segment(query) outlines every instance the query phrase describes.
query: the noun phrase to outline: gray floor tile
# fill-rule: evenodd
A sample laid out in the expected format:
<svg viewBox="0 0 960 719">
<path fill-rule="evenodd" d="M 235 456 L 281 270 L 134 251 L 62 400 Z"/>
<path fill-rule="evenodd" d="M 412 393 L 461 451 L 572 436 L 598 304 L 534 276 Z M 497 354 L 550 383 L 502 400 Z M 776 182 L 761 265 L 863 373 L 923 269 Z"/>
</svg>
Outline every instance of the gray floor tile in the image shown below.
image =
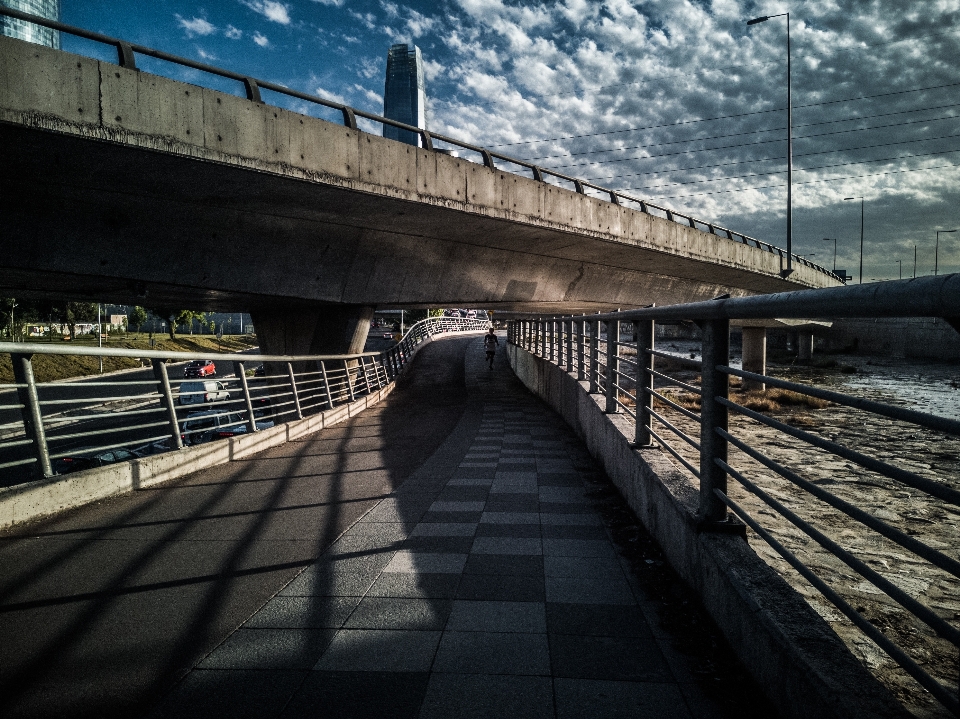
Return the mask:
<svg viewBox="0 0 960 719">
<path fill-rule="evenodd" d="M 429 674 L 408 672 L 380 672 L 312 671 L 307 677 L 282 714 L 280 719 L 317 719 L 321 717 L 345 719 L 416 719 L 426 692 Z"/>
<path fill-rule="evenodd" d="M 367 592 L 367 596 L 425 598 L 454 598 L 461 580 L 460 574 L 431 574 L 385 573 L 380 576 Z"/>
<path fill-rule="evenodd" d="M 478 523 L 422 523 L 415 526 L 411 536 L 438 536 L 461 537 L 471 537 L 475 535 Z"/>
<path fill-rule="evenodd" d="M 555 677 L 652 682 L 673 682 L 674 678 L 655 640 L 651 637 L 629 637 L 585 636 L 549 634 L 552 672 Z"/>
<path fill-rule="evenodd" d="M 565 603 L 631 605 L 635 605 L 636 601 L 628 583 L 621 577 L 600 578 L 592 577 L 545 577 L 545 594 L 547 601 Z"/>
<path fill-rule="evenodd" d="M 474 523 L 479 522 L 482 514 L 482 511 L 448 511 L 434 512 L 430 511 L 423 514 L 419 521 L 423 523 Z"/>
<path fill-rule="evenodd" d="M 482 512 L 486 501 L 437 501 L 432 504 L 428 510 L 432 513 L 461 512 Z"/>
<path fill-rule="evenodd" d="M 635 719 L 639 717 L 649 717 L 659 719 L 693 719 L 687 708 L 678 686 L 674 684 L 643 682 L 629 682 L 556 678 L 554 682 L 557 710 L 556 719 L 584 719 L 590 717 L 602 717 L 606 719 Z"/>
<path fill-rule="evenodd" d="M 541 527 L 536 524 L 508 524 L 480 523 L 476 533 L 476 537 L 505 537 L 528 538 L 541 538 Z"/>
<path fill-rule="evenodd" d="M 475 555 L 471 554 L 468 558 L 464 571 L 465 574 L 500 575 L 511 575 L 532 577 L 542 581 L 544 575 L 543 566 L 543 558 L 539 556 L 505 555 Z"/>
<path fill-rule="evenodd" d="M 594 513 L 574 513 L 570 514 L 550 513 L 546 513 L 540 515 L 540 520 L 542 525 L 550 525 L 599 526 L 603 526 L 602 521 L 598 515 Z"/>
<path fill-rule="evenodd" d="M 431 574 L 445 573 L 458 574 L 462 572 L 466 561 L 466 554 L 448 553 L 415 552 L 408 550 L 399 550 L 393 557 L 390 562 L 384 569 L 384 573 L 405 573 L 418 574 L 422 573 Z"/>
<path fill-rule="evenodd" d="M 491 486 L 494 480 L 492 476 L 487 476 L 485 477 L 475 477 L 471 478 L 463 477 L 459 477 L 449 480 L 447 486 Z"/>
<path fill-rule="evenodd" d="M 481 515 L 480 522 L 484 523 L 513 524 L 528 524 L 539 525 L 540 520 L 539 513 L 535 512 L 485 512 Z"/>
<path fill-rule="evenodd" d="M 538 719 L 554 719 L 553 689 L 552 682 L 548 677 L 528 676 L 500 676 L 435 673 L 431 676 L 419 719 L 505 719 L 509 718 Z"/>
<path fill-rule="evenodd" d="M 418 630 L 443 630 L 452 606 L 451 600 L 437 599 L 383 597 L 372 597 L 368 596 L 361 601 L 346 621 L 344 628 L 353 629 L 395 629 Z"/>
<path fill-rule="evenodd" d="M 489 537 L 477 536 L 474 541 L 471 553 L 476 554 L 497 554 L 538 555 L 542 554 L 541 540 L 537 538 Z"/>
<path fill-rule="evenodd" d="M 310 669 L 335 635 L 335 629 L 252 629 L 240 628 L 231 635 L 197 666 L 202 669 Z"/>
<path fill-rule="evenodd" d="M 188 674 L 170 695 L 164 699 L 152 716 L 174 716 L 184 719 L 209 719 L 213 717 L 230 717 L 234 719 L 258 719 L 269 716 L 277 716 L 301 685 L 309 672 L 304 670 L 203 670 L 197 669 Z"/>
<path fill-rule="evenodd" d="M 373 671 L 396 672 L 429 672 L 442 633 L 438 631 L 421 631 L 358 629 L 344 629 L 338 631 L 314 668 L 320 671 Z"/>
<path fill-rule="evenodd" d="M 468 554 L 471 550 L 474 537 L 456 537 L 420 536 L 408 538 L 400 548 L 417 552 Z"/>
<path fill-rule="evenodd" d="M 540 576 L 463 574 L 457 589 L 456 598 L 471 600 L 494 600 L 528 602 L 545 602 L 544 580 Z"/>
<path fill-rule="evenodd" d="M 546 612 L 548 631 L 552 634 L 559 634 L 591 636 L 654 637 L 647 619 L 639 606 L 575 604 L 556 603 L 548 602 L 546 606 Z"/>
<path fill-rule="evenodd" d="M 546 632 L 546 617 L 544 605 L 538 602 L 476 601 L 456 600 L 453 605 L 446 627 L 446 631 L 476 631 L 542 633 Z"/>
<path fill-rule="evenodd" d="M 247 628 L 340 628 L 360 601 L 360 597 L 320 597 L 276 596 L 265 604 L 259 611 L 243 625 Z"/>
<path fill-rule="evenodd" d="M 391 551 L 355 557 L 338 557 L 325 559 L 308 568 L 292 581 L 280 592 L 281 596 L 363 596 L 395 554 Z"/>
<path fill-rule="evenodd" d="M 554 539 L 543 539 L 543 551 L 545 556 L 590 557 L 606 557 L 615 558 L 616 554 L 610 542 L 606 540 Z"/>
<path fill-rule="evenodd" d="M 526 675 L 548 676 L 550 672 L 550 661 L 546 634 L 475 632 L 457 632 L 445 631 L 434 664 L 434 671 L 471 674 Z"/>
<path fill-rule="evenodd" d="M 542 535 L 544 539 L 585 539 L 605 541 L 609 541 L 605 528 L 601 526 L 575 525 L 565 525 L 545 524 L 542 528 Z"/>
</svg>

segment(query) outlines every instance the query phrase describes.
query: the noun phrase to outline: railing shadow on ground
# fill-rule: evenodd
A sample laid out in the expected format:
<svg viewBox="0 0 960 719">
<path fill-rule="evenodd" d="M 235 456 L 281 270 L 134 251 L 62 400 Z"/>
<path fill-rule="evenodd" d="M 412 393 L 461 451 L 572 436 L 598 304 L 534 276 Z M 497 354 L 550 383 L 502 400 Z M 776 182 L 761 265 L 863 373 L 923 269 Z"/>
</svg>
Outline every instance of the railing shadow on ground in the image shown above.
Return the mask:
<svg viewBox="0 0 960 719">
<path fill-rule="evenodd" d="M 587 316 L 531 318 L 512 322 L 508 341 L 572 373 L 591 393 L 601 395 L 607 413 L 629 416 L 635 427 L 635 447 L 659 447 L 684 469 L 699 492 L 699 531 L 744 532 L 743 523 L 775 553 L 774 567 L 807 596 L 820 595 L 838 612 L 834 626 L 844 617 L 903 671 L 899 675 L 886 666 L 884 680 L 915 706 L 924 706 L 932 695 L 949 714 L 960 714 L 956 658 L 960 640 L 959 616 L 948 599 L 960 590 L 956 532 L 948 542 L 907 514 L 947 520 L 960 504 L 960 488 L 955 477 L 934 474 L 914 461 L 908 466 L 834 441 L 829 432 L 791 424 L 754 409 L 730 390 L 733 378 L 765 385 L 850 412 L 883 417 L 891 421 L 891 443 L 905 431 L 928 433 L 944 452 L 950 439 L 960 458 L 960 421 L 729 367 L 729 329 L 731 321 L 783 318 L 809 318 L 937 316 L 955 320 L 960 314 L 960 275 L 852 287 L 824 289 Z M 692 319 L 703 328 L 702 362 L 673 356 L 654 349 L 654 322 Z M 866 498 L 858 487 L 865 482 L 883 488 L 888 499 Z M 755 435 L 761 431 L 780 435 L 758 444 Z M 832 468 L 825 474 L 817 471 L 817 461 Z M 785 441 L 796 447 L 784 456 Z M 677 369 L 685 369 L 689 374 L 678 380 Z M 810 511 L 820 501 L 827 510 Z M 848 643 L 856 641 L 840 627 Z"/>
</svg>

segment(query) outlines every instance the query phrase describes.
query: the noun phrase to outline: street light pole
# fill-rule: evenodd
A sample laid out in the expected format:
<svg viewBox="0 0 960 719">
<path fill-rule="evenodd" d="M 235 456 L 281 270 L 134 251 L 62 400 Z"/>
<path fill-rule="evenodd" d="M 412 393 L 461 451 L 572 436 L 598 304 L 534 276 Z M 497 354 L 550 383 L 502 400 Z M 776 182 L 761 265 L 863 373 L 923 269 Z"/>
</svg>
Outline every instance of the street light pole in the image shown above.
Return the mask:
<svg viewBox="0 0 960 719">
<path fill-rule="evenodd" d="M 792 214 L 792 94 L 791 71 L 790 26 L 790 13 L 784 13 L 776 15 L 763 16 L 749 20 L 747 26 L 764 22 L 772 18 L 781 17 L 786 17 L 787 60 L 787 190 L 787 268 L 781 271 L 781 276 L 785 278 L 793 273 L 792 262 L 792 231 L 793 227 Z"/>
<path fill-rule="evenodd" d="M 836 266 L 837 244 L 837 238 L 823 238 L 823 241 L 834 241 L 833 266 L 833 272 L 836 273 Z"/>
<path fill-rule="evenodd" d="M 938 256 L 939 238 L 939 234 L 944 233 L 944 234 L 957 232 L 956 228 L 951 230 L 940 230 L 936 231 L 936 237 L 935 260 L 935 268 L 934 275 L 936 276 L 938 273 Z"/>
<path fill-rule="evenodd" d="M 898 263 L 899 269 L 899 279 L 902 279 L 902 260 L 897 259 L 896 262 Z"/>
<path fill-rule="evenodd" d="M 913 278 L 916 278 L 917 256 L 917 245 L 915 245 L 914 260 L 913 274 Z"/>
<path fill-rule="evenodd" d="M 862 285 L 863 279 L 863 259 L 864 225 L 864 197 L 852 197 L 844 198 L 844 201 L 859 199 L 861 200 L 861 212 L 860 235 L 860 260 L 859 281 Z"/>
</svg>

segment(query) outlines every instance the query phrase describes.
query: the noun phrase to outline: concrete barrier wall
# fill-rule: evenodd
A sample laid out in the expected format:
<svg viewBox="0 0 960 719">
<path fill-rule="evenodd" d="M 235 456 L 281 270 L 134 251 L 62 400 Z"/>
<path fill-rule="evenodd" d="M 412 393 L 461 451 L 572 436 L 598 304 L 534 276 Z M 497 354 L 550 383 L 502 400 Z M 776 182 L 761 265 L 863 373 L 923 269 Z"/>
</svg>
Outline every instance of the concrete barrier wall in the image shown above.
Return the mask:
<svg viewBox="0 0 960 719">
<path fill-rule="evenodd" d="M 624 415 L 609 415 L 603 412 L 600 395 L 589 395 L 587 383 L 581 383 L 560 368 L 511 344 L 506 347 L 512 368 L 527 387 L 556 410 L 586 443 L 590 452 L 598 460 L 681 577 L 699 593 L 705 607 L 743 662 L 785 717 L 846 719 L 850 717 L 903 718 L 910 716 L 848 651 L 840 639 L 808 604 L 740 538 L 730 535 L 697 532 L 696 515 L 698 491 L 659 450 L 640 450 L 632 448 L 633 421 Z"/>
</svg>

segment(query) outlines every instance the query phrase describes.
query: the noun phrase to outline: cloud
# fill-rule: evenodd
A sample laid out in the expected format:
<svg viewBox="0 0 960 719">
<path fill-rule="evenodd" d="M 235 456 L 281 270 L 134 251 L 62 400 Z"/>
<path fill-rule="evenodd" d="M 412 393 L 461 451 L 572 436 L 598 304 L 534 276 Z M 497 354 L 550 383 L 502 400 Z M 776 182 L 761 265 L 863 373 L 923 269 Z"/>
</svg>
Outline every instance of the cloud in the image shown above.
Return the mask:
<svg viewBox="0 0 960 719">
<path fill-rule="evenodd" d="M 207 61 L 213 61 L 217 59 L 217 56 L 204 50 L 198 46 L 197 51 L 198 56 Z"/>
<path fill-rule="evenodd" d="M 347 10 L 348 14 L 369 30 L 374 30 L 378 27 L 376 23 L 377 17 L 371 13 L 361 13 L 351 10 Z"/>
<path fill-rule="evenodd" d="M 288 6 L 275 0 L 241 0 L 242 4 L 264 16 L 269 20 L 284 25 L 288 25 L 292 22 L 289 15 Z"/>
<path fill-rule="evenodd" d="M 217 28 L 206 20 L 202 18 L 185 19 L 179 15 L 176 15 L 179 24 L 186 32 L 188 37 L 203 36 L 207 36 L 217 32 Z"/>
<path fill-rule="evenodd" d="M 260 33 L 256 31 L 252 36 L 253 41 L 260 47 L 266 47 L 270 44 L 268 38 Z"/>
<path fill-rule="evenodd" d="M 227 38 L 236 40 L 241 38 L 243 34 L 241 30 L 229 24 L 224 32 L 224 33 Z"/>
<path fill-rule="evenodd" d="M 322 5 L 336 7 L 340 7 L 344 4 L 344 0 L 314 0 L 312 1 Z"/>
</svg>

